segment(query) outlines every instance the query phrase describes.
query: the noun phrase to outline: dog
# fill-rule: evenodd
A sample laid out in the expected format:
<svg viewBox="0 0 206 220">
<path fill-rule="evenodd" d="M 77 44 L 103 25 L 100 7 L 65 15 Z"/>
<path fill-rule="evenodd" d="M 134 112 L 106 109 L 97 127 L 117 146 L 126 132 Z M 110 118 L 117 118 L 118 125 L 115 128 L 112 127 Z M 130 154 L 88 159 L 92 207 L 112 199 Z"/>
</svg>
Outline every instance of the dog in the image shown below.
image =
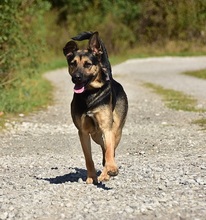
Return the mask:
<svg viewBox="0 0 206 220">
<path fill-rule="evenodd" d="M 98 182 L 107 181 L 113 176 L 118 175 L 118 168 L 115 159 L 115 151 L 120 141 L 122 134 L 122 130 L 125 123 L 128 110 L 128 100 L 125 92 L 121 84 L 114 80 L 112 76 L 111 67 L 105 46 L 99 36 L 98 32 L 83 32 L 67 43 L 63 49 L 63 52 L 66 57 L 68 64 L 68 70 L 72 80 L 75 85 L 73 98 L 71 104 L 71 115 L 74 123 L 78 131 L 79 137 L 84 155 L 87 169 L 87 176 L 86 183 L 91 184 L 98 184 Z M 99 177 L 97 179 L 97 175 L 92 157 L 91 148 L 91 138 L 101 147 L 103 155 L 103 169 Z M 73 40 L 85 40 L 89 40 L 87 49 L 79 49 L 77 43 Z"/>
</svg>

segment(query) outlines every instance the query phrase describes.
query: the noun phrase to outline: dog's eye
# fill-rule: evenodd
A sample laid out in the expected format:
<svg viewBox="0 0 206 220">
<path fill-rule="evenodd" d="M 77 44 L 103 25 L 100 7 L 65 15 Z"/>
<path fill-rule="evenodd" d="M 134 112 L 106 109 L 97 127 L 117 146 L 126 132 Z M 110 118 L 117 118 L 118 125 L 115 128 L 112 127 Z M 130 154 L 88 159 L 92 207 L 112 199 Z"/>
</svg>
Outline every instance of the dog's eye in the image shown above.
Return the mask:
<svg viewBox="0 0 206 220">
<path fill-rule="evenodd" d="M 84 68 L 90 68 L 92 65 L 92 63 L 86 62 L 84 64 Z"/>
<path fill-rule="evenodd" d="M 72 61 L 69 65 L 71 66 L 69 67 L 76 67 L 76 61 Z"/>
</svg>

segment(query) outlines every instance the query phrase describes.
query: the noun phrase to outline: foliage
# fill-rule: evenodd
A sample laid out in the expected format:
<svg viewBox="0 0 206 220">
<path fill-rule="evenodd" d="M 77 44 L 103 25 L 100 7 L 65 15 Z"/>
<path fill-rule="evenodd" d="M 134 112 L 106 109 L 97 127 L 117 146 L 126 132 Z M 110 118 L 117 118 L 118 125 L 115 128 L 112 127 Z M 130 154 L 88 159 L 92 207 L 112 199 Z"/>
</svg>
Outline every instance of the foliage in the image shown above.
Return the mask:
<svg viewBox="0 0 206 220">
<path fill-rule="evenodd" d="M 43 24 L 43 15 L 45 11 L 49 9 L 49 3 L 41 0 L 31 0 L 33 1 L 25 0 L 16 0 L 12 1 L 6 0 L 1 0 L 0 7 L 0 66 L 1 64 L 0 73 L 0 89 L 4 88 L 11 85 L 13 86 L 12 82 L 18 78 L 19 78 L 19 74 L 23 69 L 23 74 L 27 77 L 32 77 L 32 76 L 39 65 L 39 58 L 42 52 L 43 42 L 44 29 Z"/>
<path fill-rule="evenodd" d="M 62 38 L 75 35 L 78 33 L 86 30 L 99 31 L 107 47 L 109 52 L 118 53 L 130 48 L 138 44 L 157 44 L 162 47 L 170 42 L 176 41 L 183 42 L 185 41 L 197 44 L 205 44 L 206 26 L 206 1 L 204 0 L 150 0 L 96 0 L 50 0 L 52 7 L 52 11 L 57 10 L 57 17 L 56 22 L 61 28 L 64 27 L 66 34 L 61 36 Z M 188 51 L 191 47 L 187 47 L 183 50 Z"/>
<path fill-rule="evenodd" d="M 0 5 L 0 112 L 9 113 L 30 111 L 38 106 L 41 106 L 50 100 L 51 96 L 47 92 L 51 87 L 49 83 L 42 79 L 39 73 L 39 67 L 41 64 L 40 60 L 42 56 L 43 50 L 45 43 L 44 39 L 45 33 L 43 18 L 44 13 L 49 10 L 50 5 L 48 2 L 41 0 L 15 0 L 11 1 L 7 0 L 1 0 Z"/>
<path fill-rule="evenodd" d="M 57 15 L 56 20 L 57 25 L 55 28 L 59 27 L 65 31 L 65 34 L 61 35 L 60 43 L 59 45 L 63 46 L 62 40 L 64 39 L 64 44 L 73 36 L 83 31 L 99 31 L 102 39 L 103 39 L 109 52 L 118 53 L 128 48 L 135 43 L 135 39 L 134 34 L 132 28 L 134 25 L 134 21 L 138 18 L 140 10 L 139 5 L 136 0 L 130 1 L 118 0 L 114 1 L 104 0 L 55 0 L 57 1 L 50 0 L 53 7 L 52 13 Z M 50 42 L 54 42 L 58 42 L 59 36 L 53 35 L 53 40 L 49 35 Z M 55 45 L 53 43 L 49 46 Z"/>
<path fill-rule="evenodd" d="M 168 39 L 173 40 L 182 40 L 191 41 L 197 39 L 205 43 L 205 37 L 206 11 L 206 0 L 180 0 L 182 1 L 174 0 L 144 0 L 142 6 L 142 15 L 140 21 L 140 25 L 139 30 L 143 39 L 146 37 L 146 41 L 155 41 Z"/>
</svg>

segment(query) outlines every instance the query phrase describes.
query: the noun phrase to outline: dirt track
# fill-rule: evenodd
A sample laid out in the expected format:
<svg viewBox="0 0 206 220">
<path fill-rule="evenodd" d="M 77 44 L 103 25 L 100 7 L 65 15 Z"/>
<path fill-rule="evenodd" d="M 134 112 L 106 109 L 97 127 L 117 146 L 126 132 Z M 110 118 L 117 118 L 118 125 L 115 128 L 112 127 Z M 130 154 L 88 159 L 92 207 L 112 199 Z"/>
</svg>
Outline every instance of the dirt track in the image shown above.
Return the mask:
<svg viewBox="0 0 206 220">
<path fill-rule="evenodd" d="M 122 139 L 117 151 L 116 160 L 120 168 L 118 176 L 105 183 L 101 183 L 97 186 L 85 184 L 86 173 L 84 159 L 75 128 L 72 123 L 70 115 L 70 103 L 73 91 L 73 87 L 66 69 L 59 70 L 51 72 L 45 75 L 56 85 L 55 96 L 56 104 L 49 107 L 47 111 L 42 111 L 22 118 L 18 121 L 11 121 L 7 123 L 8 131 L 0 134 L 0 176 L 0 219 L 80 219 L 194 219 L 205 219 L 206 213 L 206 133 L 197 126 L 190 123 L 195 119 L 206 117 L 205 113 L 195 113 L 169 110 L 164 105 L 159 96 L 152 93 L 149 89 L 142 86 L 142 82 L 152 82 L 170 88 L 183 91 L 196 97 L 200 106 L 206 107 L 206 81 L 185 76 L 178 73 L 187 70 L 206 68 L 206 56 L 198 58 L 155 58 L 131 60 L 114 67 L 113 72 L 116 80 L 122 83 L 128 95 L 129 103 L 129 112 Z M 100 147 L 93 144 L 93 151 L 94 159 L 98 173 L 101 171 L 101 152 Z"/>
</svg>

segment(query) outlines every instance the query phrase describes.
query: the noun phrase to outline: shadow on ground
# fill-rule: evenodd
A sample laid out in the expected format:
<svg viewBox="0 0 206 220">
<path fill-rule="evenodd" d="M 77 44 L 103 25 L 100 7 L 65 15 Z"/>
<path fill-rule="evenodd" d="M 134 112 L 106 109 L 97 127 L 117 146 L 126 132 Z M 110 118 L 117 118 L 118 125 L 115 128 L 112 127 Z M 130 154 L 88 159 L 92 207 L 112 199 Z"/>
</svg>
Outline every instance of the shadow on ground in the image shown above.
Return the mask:
<svg viewBox="0 0 206 220">
<path fill-rule="evenodd" d="M 81 179 L 85 182 L 87 177 L 87 171 L 84 169 L 75 168 L 73 169 L 77 172 L 74 172 L 60 176 L 58 176 L 51 178 L 40 178 L 35 176 L 36 179 L 38 180 L 42 180 L 47 181 L 51 184 L 62 184 L 68 182 L 79 182 L 80 178 Z M 96 185 L 98 187 L 96 188 L 101 188 L 105 190 L 109 190 L 113 189 L 108 187 L 103 183 L 101 182 Z M 98 177 L 99 176 L 101 172 L 99 170 L 97 173 Z"/>
</svg>

